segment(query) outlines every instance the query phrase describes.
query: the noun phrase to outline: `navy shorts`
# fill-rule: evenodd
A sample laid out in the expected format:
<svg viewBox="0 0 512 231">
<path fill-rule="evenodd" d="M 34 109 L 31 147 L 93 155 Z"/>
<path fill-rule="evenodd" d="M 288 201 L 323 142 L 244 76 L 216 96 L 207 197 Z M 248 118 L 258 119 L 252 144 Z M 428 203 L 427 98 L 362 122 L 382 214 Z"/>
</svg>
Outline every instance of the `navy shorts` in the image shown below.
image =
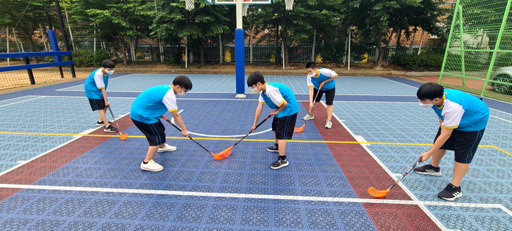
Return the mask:
<svg viewBox="0 0 512 231">
<path fill-rule="evenodd" d="M 275 133 L 276 139 L 281 139 L 279 140 L 286 139 L 292 139 L 294 131 L 294 129 L 297 117 L 297 113 L 294 114 L 289 116 L 281 117 L 274 117 L 272 124 L 272 129 Z"/>
<path fill-rule="evenodd" d="M 447 150 L 453 150 L 455 154 L 455 162 L 470 164 L 476 152 L 478 146 L 481 140 L 484 133 L 485 129 L 478 131 L 466 131 L 454 130 L 449 138 L 441 148 Z M 441 130 L 440 127 L 434 141 L 440 136 Z"/>
<path fill-rule="evenodd" d="M 326 97 L 326 105 L 333 105 L 333 101 L 335 96 L 335 88 L 331 88 L 333 89 L 325 90 L 327 91 L 320 90 L 320 94 L 319 92 L 318 95 L 316 99 L 316 102 L 320 102 L 320 98 L 321 99 L 323 94 L 325 93 Z M 315 97 L 318 91 L 319 90 L 314 88 L 313 97 Z M 314 101 L 314 98 L 313 99 Z"/>
<path fill-rule="evenodd" d="M 91 108 L 93 111 L 105 109 L 106 108 L 105 105 L 104 99 L 92 99 L 88 98 Z"/>
<path fill-rule="evenodd" d="M 145 135 L 147 140 L 149 144 L 149 146 L 158 146 L 165 143 L 166 139 L 165 134 L 165 128 L 161 121 L 159 120 L 158 122 L 150 124 L 141 122 L 136 120 L 132 119 L 133 122 L 136 127 Z"/>
</svg>

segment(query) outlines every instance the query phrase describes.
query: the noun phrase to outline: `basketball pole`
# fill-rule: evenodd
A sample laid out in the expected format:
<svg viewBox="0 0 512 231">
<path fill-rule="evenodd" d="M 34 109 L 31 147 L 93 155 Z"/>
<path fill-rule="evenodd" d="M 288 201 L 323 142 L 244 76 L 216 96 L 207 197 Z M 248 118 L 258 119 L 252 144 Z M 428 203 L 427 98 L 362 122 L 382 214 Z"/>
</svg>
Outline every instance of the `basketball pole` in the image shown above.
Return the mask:
<svg viewBox="0 0 512 231">
<path fill-rule="evenodd" d="M 62 15 L 61 8 L 59 2 L 59 0 L 55 0 L 56 11 L 58 15 L 59 21 L 61 28 L 64 40 L 64 41 L 67 51 L 71 51 L 69 44 L 67 35 L 65 29 L 65 27 Z M 75 78 L 76 78 L 75 69 L 74 70 L 74 65 L 70 65 L 71 69 L 72 77 Z M 72 55 L 69 55 L 69 59 L 72 60 Z"/>
<path fill-rule="evenodd" d="M 243 0 L 236 0 L 236 18 L 235 41 L 235 59 L 236 81 L 236 94 L 235 98 L 246 98 L 245 91 L 245 52 L 243 23 L 242 12 L 242 4 Z"/>
</svg>

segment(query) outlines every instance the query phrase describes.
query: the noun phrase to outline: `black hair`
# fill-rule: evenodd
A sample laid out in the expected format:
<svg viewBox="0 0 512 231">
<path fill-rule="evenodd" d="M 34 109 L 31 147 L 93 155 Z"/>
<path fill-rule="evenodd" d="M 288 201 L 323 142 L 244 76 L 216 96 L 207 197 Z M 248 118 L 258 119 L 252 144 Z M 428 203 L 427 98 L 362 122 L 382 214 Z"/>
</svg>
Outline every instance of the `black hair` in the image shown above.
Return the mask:
<svg viewBox="0 0 512 231">
<path fill-rule="evenodd" d="M 186 76 L 181 75 L 176 77 L 175 78 L 173 81 L 173 85 L 176 86 L 181 86 L 179 87 L 183 88 L 188 91 L 192 89 L 192 83 L 190 79 Z"/>
<path fill-rule="evenodd" d="M 309 62 L 306 64 L 306 68 L 314 68 L 312 69 L 316 68 L 316 64 L 313 62 Z"/>
<path fill-rule="evenodd" d="M 436 98 L 442 98 L 444 94 L 444 87 L 440 85 L 433 83 L 426 83 L 421 86 L 420 87 L 417 92 L 417 98 L 420 100 L 424 100 L 426 99 L 433 100 Z"/>
<path fill-rule="evenodd" d="M 115 63 L 113 61 L 109 59 L 106 59 L 102 61 L 102 67 L 107 68 L 115 68 Z"/>
<path fill-rule="evenodd" d="M 247 81 L 247 85 L 250 87 L 257 84 L 258 82 L 264 84 L 265 82 L 264 77 L 262 73 L 258 71 L 255 71 L 248 76 Z"/>
</svg>

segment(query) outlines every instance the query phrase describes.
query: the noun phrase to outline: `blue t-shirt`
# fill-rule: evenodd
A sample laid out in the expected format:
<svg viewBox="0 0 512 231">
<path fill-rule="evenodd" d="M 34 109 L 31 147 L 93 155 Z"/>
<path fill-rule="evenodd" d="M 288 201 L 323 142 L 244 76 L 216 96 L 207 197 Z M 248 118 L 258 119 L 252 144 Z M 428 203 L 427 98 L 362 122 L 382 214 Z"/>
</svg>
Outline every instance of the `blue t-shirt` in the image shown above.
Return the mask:
<svg viewBox="0 0 512 231">
<path fill-rule="evenodd" d="M 158 122 L 159 118 L 168 111 L 171 112 L 178 110 L 177 105 L 176 98 L 173 90 L 170 85 L 158 85 L 150 88 L 141 93 L 134 101 L 131 108 L 129 117 L 137 121 L 150 124 Z"/>
<path fill-rule="evenodd" d="M 445 89 L 443 98 L 444 100 L 443 106 L 439 107 L 435 106 L 432 107 L 437 115 L 441 118 L 442 122 L 441 126 L 445 128 L 466 131 L 479 131 L 486 128 L 489 117 L 489 109 L 483 101 L 472 95 L 462 91 L 450 89 Z"/>
<path fill-rule="evenodd" d="M 308 75 L 307 78 L 307 85 L 310 87 L 314 86 L 315 89 L 319 89 L 319 87 L 320 83 L 332 77 L 336 76 L 336 72 L 333 71 L 327 68 L 320 68 L 312 75 Z M 335 88 L 335 80 L 328 81 L 330 82 L 325 83 L 321 90 L 326 91 Z"/>
<path fill-rule="evenodd" d="M 91 73 L 85 81 L 84 85 L 85 95 L 87 98 L 92 99 L 103 99 L 103 95 L 101 90 L 103 89 L 107 90 L 108 82 L 109 78 L 109 74 L 104 75 L 102 71 L 100 70 L 103 68 L 99 68 Z"/>
<path fill-rule="evenodd" d="M 292 115 L 298 113 L 300 109 L 298 103 L 294 94 L 291 89 L 287 86 L 283 84 L 279 83 L 274 83 L 266 82 L 266 92 L 260 92 L 259 103 L 265 103 L 272 109 L 278 109 L 286 100 L 287 105 L 282 111 L 278 113 L 275 117 L 283 117 Z"/>
</svg>

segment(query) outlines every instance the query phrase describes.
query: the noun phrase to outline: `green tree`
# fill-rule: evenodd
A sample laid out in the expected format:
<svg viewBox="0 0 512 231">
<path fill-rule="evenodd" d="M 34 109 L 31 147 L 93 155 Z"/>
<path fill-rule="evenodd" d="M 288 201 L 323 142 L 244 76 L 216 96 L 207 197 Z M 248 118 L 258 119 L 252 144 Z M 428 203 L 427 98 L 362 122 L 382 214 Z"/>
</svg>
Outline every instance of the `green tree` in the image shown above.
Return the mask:
<svg viewBox="0 0 512 231">
<path fill-rule="evenodd" d="M 308 0 L 304 1 L 294 1 L 293 10 L 289 11 L 285 10 L 285 5 L 284 1 L 278 1 L 270 6 L 264 7 L 254 12 L 254 24 L 258 27 L 268 29 L 269 33 L 263 38 L 283 45 L 284 49 L 284 58 L 285 66 L 289 66 L 289 49 L 290 45 L 299 43 L 305 41 L 313 41 L 314 34 L 322 41 L 332 41 L 340 38 L 337 32 L 345 15 L 343 12 L 344 7 L 341 4 L 341 0 L 318 1 L 316 0 Z"/>
<path fill-rule="evenodd" d="M 1 0 L 0 17 L 0 28 L 10 28 L 10 33 L 15 32 L 18 39 L 22 42 L 28 43 L 30 51 L 34 52 L 36 45 L 34 39 L 34 33 L 39 30 L 40 22 L 46 22 L 46 19 L 43 7 L 52 7 L 50 2 L 43 0 L 23 1 L 7 0 Z"/>
<path fill-rule="evenodd" d="M 136 61 L 135 53 L 138 42 L 141 38 L 147 38 L 150 32 L 149 27 L 152 22 L 152 17 L 154 14 L 154 5 L 146 0 L 114 0 L 110 1 L 92 0 L 72 0 L 71 9 L 69 9 L 71 13 L 71 20 L 76 23 L 82 28 L 81 32 L 91 35 L 96 31 L 98 37 L 106 41 L 117 42 L 123 49 L 123 61 L 126 65 L 129 53 L 131 61 Z"/>
<path fill-rule="evenodd" d="M 447 13 L 443 9 L 439 8 L 439 4 L 443 2 L 437 0 L 423 0 L 413 5 L 412 4 L 400 1 L 399 4 L 401 9 L 408 9 L 406 10 L 401 10 L 393 11 L 391 15 L 392 20 L 390 24 L 392 31 L 397 35 L 397 49 L 400 49 L 401 45 L 402 33 L 408 40 L 412 34 L 416 32 L 419 27 L 431 34 L 440 35 L 440 31 L 436 24 L 440 22 L 440 18 L 442 14 Z"/>
<path fill-rule="evenodd" d="M 351 24 L 357 27 L 360 37 L 376 45 L 379 51 L 379 55 L 376 61 L 376 67 L 380 67 L 382 64 L 386 49 L 385 49 L 394 34 L 405 28 L 409 31 L 409 26 L 419 26 L 424 27 L 429 30 L 433 28 L 434 20 L 437 20 L 438 8 L 435 4 L 431 7 L 427 4 L 422 5 L 422 2 L 427 3 L 434 2 L 429 0 L 422 1 L 420 0 L 374 0 L 370 1 L 364 0 L 344 0 L 343 4 L 351 8 L 353 12 L 349 19 Z M 421 15 L 428 15 L 428 21 Z"/>
<path fill-rule="evenodd" d="M 167 0 L 158 2 L 158 11 L 151 27 L 153 31 L 151 35 L 155 35 L 161 39 L 168 41 L 180 41 L 186 37 L 188 46 L 199 46 L 201 65 L 205 65 L 205 59 L 204 54 L 205 48 L 209 41 L 213 40 L 220 34 L 234 31 L 235 13 L 229 9 L 235 10 L 233 7 L 218 5 L 210 5 L 204 1 L 195 0 L 195 9 L 189 11 L 185 9 L 185 0 Z"/>
</svg>

